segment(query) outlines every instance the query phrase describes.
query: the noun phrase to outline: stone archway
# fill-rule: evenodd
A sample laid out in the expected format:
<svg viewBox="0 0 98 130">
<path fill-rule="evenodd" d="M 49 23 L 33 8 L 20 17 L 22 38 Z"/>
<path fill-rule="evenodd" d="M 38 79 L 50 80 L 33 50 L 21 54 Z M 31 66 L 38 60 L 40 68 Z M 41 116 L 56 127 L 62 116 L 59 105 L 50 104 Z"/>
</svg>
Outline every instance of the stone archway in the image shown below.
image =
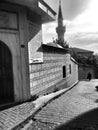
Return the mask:
<svg viewBox="0 0 98 130">
<path fill-rule="evenodd" d="M 8 47 L 8 46 L 1 41 L 0 42 L 0 105 L 10 103 L 14 101 L 14 93 L 13 78 L 13 74 L 12 59 L 12 55 L 9 48 Z"/>
</svg>

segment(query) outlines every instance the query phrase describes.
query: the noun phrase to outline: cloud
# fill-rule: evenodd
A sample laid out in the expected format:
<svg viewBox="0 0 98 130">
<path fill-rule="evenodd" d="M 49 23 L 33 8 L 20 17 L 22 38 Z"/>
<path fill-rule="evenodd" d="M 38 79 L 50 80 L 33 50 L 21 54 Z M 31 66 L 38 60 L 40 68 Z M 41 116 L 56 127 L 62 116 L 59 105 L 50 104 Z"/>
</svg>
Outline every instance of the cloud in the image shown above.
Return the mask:
<svg viewBox="0 0 98 130">
<path fill-rule="evenodd" d="M 82 24 L 86 23 L 93 24 L 97 24 L 98 26 L 98 17 L 96 16 L 98 11 L 98 5 L 97 7 L 98 3 L 98 0 L 90 0 L 88 8 L 83 12 L 78 15 L 75 20 L 76 22 Z"/>
<path fill-rule="evenodd" d="M 69 41 L 71 47 L 72 46 L 79 47 L 85 49 L 89 49 L 98 52 L 98 33 L 98 18 L 96 14 L 98 11 L 98 6 L 97 8 L 98 2 L 98 0 L 62 0 L 62 5 L 63 15 L 66 20 L 64 20 L 64 25 L 66 25 L 65 40 Z M 54 23 L 45 24 L 43 27 L 43 38 L 45 43 L 50 42 L 53 40 L 53 36 L 55 38 L 57 38 L 56 30 L 57 22 L 52 22 Z M 58 11 L 58 5 L 59 1 L 57 0 L 46 0 L 44 1 L 48 1 L 51 6 L 56 10 Z"/>
<path fill-rule="evenodd" d="M 62 6 L 62 10 L 64 18 L 64 19 L 69 20 L 73 20 L 75 18 L 81 13 L 85 11 L 87 7 L 90 0 L 62 0 L 61 2 Z M 51 8 L 53 8 L 58 14 L 59 0 L 45 0 L 45 2 L 49 4 Z"/>
<path fill-rule="evenodd" d="M 81 48 L 85 49 L 92 50 L 98 53 L 98 48 L 97 50 L 98 46 L 98 32 L 94 33 L 89 33 L 91 32 L 85 33 L 86 32 L 82 33 L 78 33 L 69 35 L 65 35 L 66 40 L 69 41 L 69 45 L 72 46 Z"/>
<path fill-rule="evenodd" d="M 92 50 L 96 53 L 98 53 L 98 42 L 96 43 L 90 44 L 85 46 L 85 48 L 90 49 L 88 50 Z"/>
<path fill-rule="evenodd" d="M 57 36 L 56 31 L 57 23 L 55 22 L 50 22 L 52 23 L 45 24 L 42 26 L 43 32 L 43 43 L 45 44 L 49 42 L 53 41 L 54 37 L 56 39 Z"/>
<path fill-rule="evenodd" d="M 63 0 L 62 5 L 62 9 L 64 14 L 64 18 L 68 20 L 72 20 L 78 16 L 80 14 L 85 11 L 87 7 L 90 0 Z"/>
<path fill-rule="evenodd" d="M 55 32 L 55 28 L 57 27 L 57 23 L 56 22 L 53 22 L 45 24 L 43 26 L 43 31 L 46 33 L 50 34 L 54 34 Z"/>
<path fill-rule="evenodd" d="M 98 52 L 97 50 L 98 46 L 97 43 L 98 45 L 98 31 L 97 33 L 98 29 L 97 31 L 84 31 L 86 30 L 82 28 L 86 28 L 87 29 L 85 24 L 85 26 L 81 24 L 79 25 L 81 26 L 76 26 L 76 23 L 72 22 L 67 20 L 67 22 L 65 19 L 64 23 L 66 23 L 67 31 L 65 34 L 65 40 L 68 41 L 70 46 L 78 47 L 80 48 L 94 50 L 92 51 Z M 54 37 L 56 40 L 57 36 L 56 31 L 57 23 L 55 22 L 51 22 L 53 23 L 50 23 L 43 25 L 43 41 L 46 45 L 48 42 L 52 42 Z"/>
</svg>

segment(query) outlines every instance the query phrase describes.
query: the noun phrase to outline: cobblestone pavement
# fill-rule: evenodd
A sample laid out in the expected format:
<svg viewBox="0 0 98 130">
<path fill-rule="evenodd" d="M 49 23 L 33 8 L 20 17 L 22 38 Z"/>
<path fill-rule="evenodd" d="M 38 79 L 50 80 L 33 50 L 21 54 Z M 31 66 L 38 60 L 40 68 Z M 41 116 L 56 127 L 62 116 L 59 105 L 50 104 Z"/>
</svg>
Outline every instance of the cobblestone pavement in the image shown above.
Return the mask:
<svg viewBox="0 0 98 130">
<path fill-rule="evenodd" d="M 34 104 L 31 102 L 26 102 L 28 103 L 24 103 L 20 105 L 7 109 L 0 112 L 0 130 L 9 130 L 13 128 L 14 127 L 19 124 L 31 115 L 31 113 L 34 108 Z"/>
<path fill-rule="evenodd" d="M 38 121 L 34 121 L 34 123 L 27 128 L 25 128 L 21 129 L 22 130 L 52 130 L 56 128 L 56 124 L 50 123 L 46 123 Z M 19 129 L 16 130 L 21 130 Z"/>
<path fill-rule="evenodd" d="M 95 88 L 96 85 L 98 85 L 98 80 L 93 80 L 91 81 L 82 81 L 78 84 L 72 89 L 58 98 L 54 100 L 40 111 L 35 117 L 36 122 L 32 123 L 30 130 L 52 130 L 57 126 L 56 130 L 98 130 L 98 93 Z"/>
</svg>

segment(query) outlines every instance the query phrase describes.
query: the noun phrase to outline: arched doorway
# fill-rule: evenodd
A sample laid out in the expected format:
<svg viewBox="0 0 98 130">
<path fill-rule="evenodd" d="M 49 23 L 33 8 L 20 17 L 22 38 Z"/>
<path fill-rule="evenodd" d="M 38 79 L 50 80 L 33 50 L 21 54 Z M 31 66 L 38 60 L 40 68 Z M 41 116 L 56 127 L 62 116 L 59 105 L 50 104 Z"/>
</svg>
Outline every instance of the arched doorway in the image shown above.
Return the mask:
<svg viewBox="0 0 98 130">
<path fill-rule="evenodd" d="M 13 88 L 14 90 L 13 83 L 13 75 L 12 60 L 12 56 L 10 51 L 7 45 L 5 44 L 1 41 L 0 42 L 0 105 L 12 102 L 14 101 L 14 92 Z"/>
</svg>

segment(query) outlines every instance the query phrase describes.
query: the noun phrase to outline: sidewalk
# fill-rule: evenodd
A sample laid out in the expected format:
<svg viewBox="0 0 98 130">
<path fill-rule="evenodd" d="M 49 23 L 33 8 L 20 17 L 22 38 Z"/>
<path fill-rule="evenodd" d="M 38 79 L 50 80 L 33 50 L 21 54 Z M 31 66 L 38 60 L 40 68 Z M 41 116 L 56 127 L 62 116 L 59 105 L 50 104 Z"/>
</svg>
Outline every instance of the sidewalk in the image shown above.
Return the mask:
<svg viewBox="0 0 98 130">
<path fill-rule="evenodd" d="M 78 83 L 78 81 L 70 87 L 68 88 L 66 88 L 62 90 L 58 91 L 54 93 L 52 93 L 48 95 L 39 97 L 38 99 L 32 102 L 27 102 L 17 106 L 4 110 L 0 112 L 0 130 L 9 130 L 13 129 L 18 126 L 22 124 L 27 120 L 31 119 L 39 110 L 52 100 L 57 97 L 61 95 L 69 90 L 73 87 Z"/>
</svg>

